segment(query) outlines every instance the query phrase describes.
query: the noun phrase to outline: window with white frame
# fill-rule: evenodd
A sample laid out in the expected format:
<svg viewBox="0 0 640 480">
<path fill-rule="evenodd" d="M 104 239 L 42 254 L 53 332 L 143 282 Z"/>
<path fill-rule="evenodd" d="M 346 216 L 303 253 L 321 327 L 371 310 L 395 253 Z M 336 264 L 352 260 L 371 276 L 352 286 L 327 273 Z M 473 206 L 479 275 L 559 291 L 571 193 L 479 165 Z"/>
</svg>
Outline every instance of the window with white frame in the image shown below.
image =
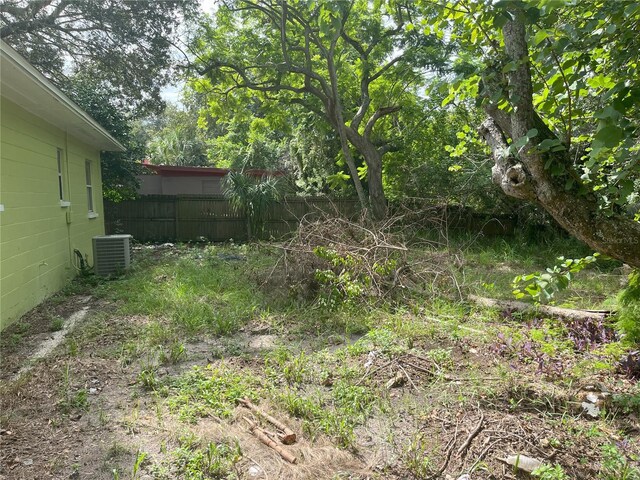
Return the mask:
<svg viewBox="0 0 640 480">
<path fill-rule="evenodd" d="M 58 179 L 59 195 L 59 199 L 61 202 L 65 200 L 64 190 L 63 171 L 63 153 L 62 149 L 57 149 L 57 165 Z"/>
<path fill-rule="evenodd" d="M 87 159 L 85 163 L 86 179 L 86 189 L 87 193 L 88 209 L 89 213 L 94 213 L 93 192 L 92 182 L 91 169 L 91 161 Z"/>
</svg>

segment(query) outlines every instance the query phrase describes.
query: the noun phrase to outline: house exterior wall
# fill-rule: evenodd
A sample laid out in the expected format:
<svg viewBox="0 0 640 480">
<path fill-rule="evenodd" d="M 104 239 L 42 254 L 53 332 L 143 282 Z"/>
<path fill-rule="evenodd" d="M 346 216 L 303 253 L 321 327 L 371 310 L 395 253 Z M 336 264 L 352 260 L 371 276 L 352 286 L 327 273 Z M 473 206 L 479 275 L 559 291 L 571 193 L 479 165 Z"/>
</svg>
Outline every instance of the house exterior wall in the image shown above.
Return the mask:
<svg viewBox="0 0 640 480">
<path fill-rule="evenodd" d="M 178 176 L 162 175 L 139 175 L 140 187 L 137 192 L 142 195 L 151 195 L 155 194 L 164 195 L 187 195 L 192 194 L 196 195 L 209 194 L 214 195 L 222 194 L 222 181 L 224 177 L 216 176 L 186 176 L 182 175 Z"/>
<path fill-rule="evenodd" d="M 140 175 L 137 177 L 139 181 L 138 194 L 143 195 L 162 195 L 162 177 L 158 175 Z"/>
<path fill-rule="evenodd" d="M 35 116 L 3 97 L 1 101 L 0 132 L 0 205 L 4 206 L 0 214 L 0 329 L 4 328 L 43 300 L 63 287 L 76 273 L 72 263 L 73 250 L 77 249 L 88 256 L 92 265 L 92 236 L 104 234 L 103 211 L 99 150 L 71 137 L 61 130 Z M 89 213 L 85 171 L 87 161 L 90 163 L 94 215 Z M 62 206 L 59 196 L 57 153 L 59 148 L 62 152 L 61 158 L 64 198 L 70 205 Z"/>
</svg>

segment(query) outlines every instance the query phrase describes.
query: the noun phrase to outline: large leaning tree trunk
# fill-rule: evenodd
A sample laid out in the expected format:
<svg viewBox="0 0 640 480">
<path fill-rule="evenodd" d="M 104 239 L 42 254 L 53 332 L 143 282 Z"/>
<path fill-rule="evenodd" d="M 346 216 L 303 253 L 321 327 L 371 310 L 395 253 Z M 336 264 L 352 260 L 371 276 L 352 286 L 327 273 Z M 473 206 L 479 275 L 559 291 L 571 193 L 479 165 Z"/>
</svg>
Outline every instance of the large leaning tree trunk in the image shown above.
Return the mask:
<svg viewBox="0 0 640 480">
<path fill-rule="evenodd" d="M 496 104 L 490 104 L 485 108 L 489 117 L 478 130 L 492 150 L 495 164 L 492 169 L 492 180 L 509 196 L 538 203 L 566 230 L 598 252 L 620 260 L 634 267 L 640 267 L 640 224 L 623 215 L 607 214 L 599 209 L 595 195 L 580 193 L 580 179 L 572 167 L 571 159 L 567 151 L 542 151 L 536 146 L 546 139 L 559 140 L 534 110 L 528 47 L 526 41 L 524 15 L 519 2 L 512 2 L 509 7 L 511 18 L 503 27 L 503 33 L 507 60 L 514 62 L 517 68 L 507 74 L 509 102 L 512 108 L 509 112 L 497 108 Z M 553 176 L 548 167 L 556 161 L 565 167 L 565 176 Z M 575 186 L 567 191 L 565 187 L 568 174 L 573 177 Z M 521 145 L 522 138 L 529 139 L 516 153 L 512 147 Z M 513 142 L 510 150 L 507 137 Z"/>
</svg>

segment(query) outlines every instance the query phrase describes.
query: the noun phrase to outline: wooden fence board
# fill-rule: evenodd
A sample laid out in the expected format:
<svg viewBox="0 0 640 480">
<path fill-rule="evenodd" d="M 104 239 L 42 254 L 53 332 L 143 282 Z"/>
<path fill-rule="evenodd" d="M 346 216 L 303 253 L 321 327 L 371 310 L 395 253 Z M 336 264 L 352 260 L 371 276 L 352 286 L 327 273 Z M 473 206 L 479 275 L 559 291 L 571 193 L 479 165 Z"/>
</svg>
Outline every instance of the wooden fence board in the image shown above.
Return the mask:
<svg viewBox="0 0 640 480">
<path fill-rule="evenodd" d="M 246 217 L 232 208 L 228 200 L 221 195 L 194 195 L 172 196 L 150 195 L 118 203 L 105 202 L 105 225 L 107 234 L 128 233 L 138 240 L 156 242 L 197 241 L 204 239 L 211 241 L 247 240 Z M 314 219 L 323 214 L 329 213 L 356 220 L 361 213 L 358 199 L 330 199 L 326 197 L 287 197 L 283 201 L 271 206 L 266 215 L 265 230 L 261 237 L 278 239 L 296 230 L 302 218 Z M 491 235 L 505 235 L 514 232 L 516 224 L 514 217 L 485 215 L 466 209 L 434 205 L 426 217 L 413 219 L 426 228 L 442 228 L 466 230 Z"/>
<path fill-rule="evenodd" d="M 117 203 L 105 201 L 105 226 L 107 234 L 128 233 L 139 241 L 196 241 L 204 238 L 211 241 L 246 240 L 246 218 L 242 213 L 234 210 L 227 199 L 220 195 L 195 195 L 173 196 L 149 195 Z M 266 214 L 265 231 L 263 237 L 268 238 L 280 238 L 296 229 L 301 219 L 306 216 L 317 217 L 320 212 L 330 212 L 350 218 L 357 216 L 360 210 L 357 199 L 344 199 L 334 200 L 323 197 L 287 197 L 282 202 L 272 205 Z"/>
</svg>

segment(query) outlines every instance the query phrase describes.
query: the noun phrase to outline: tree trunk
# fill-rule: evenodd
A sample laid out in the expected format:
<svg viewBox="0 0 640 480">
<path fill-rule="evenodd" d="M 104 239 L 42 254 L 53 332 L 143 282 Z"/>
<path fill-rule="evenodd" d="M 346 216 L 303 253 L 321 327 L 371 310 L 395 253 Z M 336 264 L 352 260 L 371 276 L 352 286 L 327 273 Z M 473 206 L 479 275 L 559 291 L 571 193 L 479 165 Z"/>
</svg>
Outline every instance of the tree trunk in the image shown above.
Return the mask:
<svg viewBox="0 0 640 480">
<path fill-rule="evenodd" d="M 565 186 L 571 177 L 578 186 L 580 180 L 573 174 L 571 160 L 566 152 L 541 152 L 534 147 L 544 139 L 558 139 L 534 111 L 532 97 L 532 84 L 529 63 L 529 56 L 525 33 L 525 23 L 521 2 L 508 4 L 512 19 L 505 24 L 503 31 L 506 53 L 509 60 L 516 63 L 517 69 L 508 73 L 510 102 L 513 110 L 508 113 L 489 105 L 486 110 L 490 117 L 480 128 L 479 132 L 492 149 L 495 163 L 492 169 L 492 179 L 506 194 L 516 198 L 537 202 L 566 230 L 598 252 L 620 260 L 634 267 L 640 267 L 640 224 L 623 215 L 608 215 L 601 211 L 594 196 L 580 193 L 577 187 L 567 190 Z M 533 144 L 529 142 L 519 150 L 517 158 L 508 154 L 507 136 L 515 142 L 534 129 L 538 131 Z M 549 162 L 563 164 L 567 173 L 560 176 L 552 176 L 547 166 Z"/>
<path fill-rule="evenodd" d="M 360 154 L 362 154 L 367 165 L 367 175 L 369 195 L 369 202 L 373 218 L 379 220 L 385 218 L 387 214 L 387 205 L 383 187 L 382 176 L 382 154 L 374 144 L 370 140 L 349 127 L 347 127 L 346 132 L 348 140 L 352 143 Z"/>
<path fill-rule="evenodd" d="M 335 47 L 335 42 L 333 42 L 330 50 L 327 56 L 327 65 L 329 73 L 332 93 L 332 101 L 333 105 L 327 105 L 328 109 L 334 112 L 328 111 L 329 117 L 333 119 L 334 123 L 339 135 L 342 152 L 349 169 L 361 206 L 366 215 L 369 210 L 369 204 L 366 197 L 352 156 L 348 144 L 347 135 L 338 88 L 338 80 L 333 55 Z"/>
<path fill-rule="evenodd" d="M 364 155 L 367 166 L 367 175 L 369 195 L 369 200 L 373 218 L 379 220 L 385 218 L 387 214 L 387 205 L 383 187 L 382 176 L 382 156 L 375 147 L 372 145 L 361 153 Z"/>
</svg>

